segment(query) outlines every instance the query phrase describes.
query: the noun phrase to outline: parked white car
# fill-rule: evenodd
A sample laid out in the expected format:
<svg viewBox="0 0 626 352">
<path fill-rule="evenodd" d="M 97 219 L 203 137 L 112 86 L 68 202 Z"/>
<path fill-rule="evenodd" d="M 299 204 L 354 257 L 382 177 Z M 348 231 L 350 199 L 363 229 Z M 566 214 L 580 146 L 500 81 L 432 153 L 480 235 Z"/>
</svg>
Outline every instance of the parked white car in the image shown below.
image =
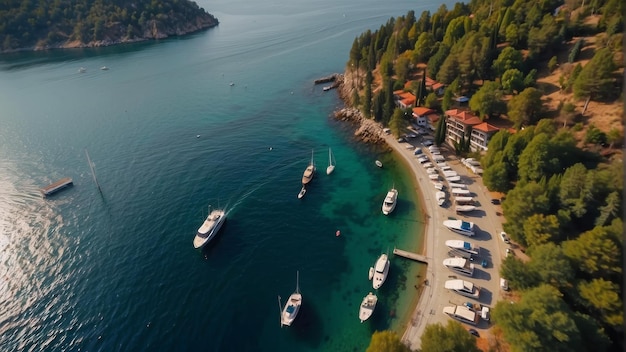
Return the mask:
<svg viewBox="0 0 626 352">
<path fill-rule="evenodd" d="M 510 240 L 508 236 L 505 232 L 501 232 L 500 235 L 501 238 L 503 242 L 509 244 L 510 242 Z"/>
</svg>

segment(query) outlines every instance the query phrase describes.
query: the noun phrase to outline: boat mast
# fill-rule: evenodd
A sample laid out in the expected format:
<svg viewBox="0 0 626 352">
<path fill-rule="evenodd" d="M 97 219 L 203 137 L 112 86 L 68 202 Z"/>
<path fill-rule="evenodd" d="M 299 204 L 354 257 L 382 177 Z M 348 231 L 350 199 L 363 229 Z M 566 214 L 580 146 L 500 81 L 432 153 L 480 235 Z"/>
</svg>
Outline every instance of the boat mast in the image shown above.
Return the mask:
<svg viewBox="0 0 626 352">
<path fill-rule="evenodd" d="M 281 298 L 279 294 L 278 297 L 279 313 L 280 321 L 280 323 L 281 329 L 283 325 L 282 320 L 282 311 Z"/>
<path fill-rule="evenodd" d="M 299 290 L 299 271 L 297 271 L 297 282 L 296 289 L 296 293 L 300 293 Z"/>
<path fill-rule="evenodd" d="M 85 148 L 85 152 L 88 162 L 92 175 L 94 181 L 100 193 L 102 193 L 102 191 L 95 174 L 94 165 L 90 158 L 87 150 Z"/>
</svg>

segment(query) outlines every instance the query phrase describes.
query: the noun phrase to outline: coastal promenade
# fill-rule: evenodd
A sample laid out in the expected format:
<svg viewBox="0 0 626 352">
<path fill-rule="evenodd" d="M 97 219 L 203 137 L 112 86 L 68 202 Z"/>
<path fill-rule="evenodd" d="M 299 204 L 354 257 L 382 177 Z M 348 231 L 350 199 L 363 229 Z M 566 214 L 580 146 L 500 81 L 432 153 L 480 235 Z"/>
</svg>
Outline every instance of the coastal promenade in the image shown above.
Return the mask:
<svg viewBox="0 0 626 352">
<path fill-rule="evenodd" d="M 381 136 L 391 148 L 401 156 L 414 175 L 419 186 L 417 190 L 425 217 L 424 242 L 424 252 L 420 254 L 429 259 L 426 275 L 423 282 L 424 286 L 416 307 L 414 308 L 401 340 L 414 351 L 420 348 L 420 339 L 427 324 L 441 323 L 445 325 L 450 318 L 442 312 L 444 306 L 456 304 L 460 305 L 469 300 L 443 288 L 445 281 L 457 277 L 442 265 L 443 259 L 448 257 L 448 249 L 444 242 L 449 239 L 461 239 L 472 242 L 481 247 L 480 259 L 487 259 L 489 264 L 484 268 L 477 262 L 473 278 L 463 278 L 481 286 L 481 296 L 477 303 L 492 308 L 496 301 L 502 298 L 502 292 L 499 287 L 499 265 L 507 247 L 499 238 L 498 234 L 502 229 L 502 219 L 496 214 L 502 210 L 490 203 L 491 196 L 479 177 L 470 173 L 456 157 L 442 148 L 442 152 L 448 165 L 459 174 L 472 193 L 479 206 L 474 212 L 464 215 L 455 214 L 452 207 L 439 207 L 434 196 L 436 191 L 426 171 L 417 161 L 413 151 L 407 147 L 407 143 L 397 141 L 394 136 L 381 133 Z M 441 224 L 449 217 L 454 217 L 474 222 L 477 228 L 476 235 L 471 238 L 453 233 Z M 482 338 L 490 339 L 490 323 L 481 320 L 476 327 Z M 421 147 L 424 153 L 429 156 L 428 150 L 416 138 L 408 143 L 416 147 Z M 448 204 L 450 204 L 450 196 L 447 192 Z M 415 249 L 405 248 L 410 251 Z"/>
</svg>

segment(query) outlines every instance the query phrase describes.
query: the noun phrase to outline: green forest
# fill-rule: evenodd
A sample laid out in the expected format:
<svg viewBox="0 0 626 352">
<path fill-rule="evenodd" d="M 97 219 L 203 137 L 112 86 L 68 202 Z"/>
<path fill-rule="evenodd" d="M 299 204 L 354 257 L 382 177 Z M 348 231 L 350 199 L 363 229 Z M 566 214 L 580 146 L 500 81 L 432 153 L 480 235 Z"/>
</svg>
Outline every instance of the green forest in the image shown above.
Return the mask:
<svg viewBox="0 0 626 352">
<path fill-rule="evenodd" d="M 206 12 L 194 2 L 186 0 L 138 0 L 134 1 L 122 0 L 49 0 L 0 0 L 0 51 L 7 51 L 23 49 L 62 47 L 71 43 L 75 46 L 88 46 L 97 43 L 104 45 L 142 40 L 147 38 L 154 39 L 164 35 L 184 34 L 192 31 L 217 25 L 217 19 Z"/>
<path fill-rule="evenodd" d="M 425 10 L 418 18 L 414 12 L 389 20 L 376 31 L 367 31 L 354 40 L 346 67 L 344 98 L 367 117 L 378 121 L 400 135 L 409 122 L 410 110 L 396 108 L 393 92 L 397 90 L 409 91 L 416 96 L 416 104 L 444 112 L 453 107 L 455 97 L 470 96 L 467 108 L 485 121 L 498 118 L 507 121 L 511 127 L 495 133 L 484 153 L 469 152 L 469 141 L 454 146 L 457 154 L 478 158 L 484 170 L 483 181 L 489 190 L 504 193 L 502 205 L 505 230 L 529 257 L 526 262 L 512 255 L 503 260 L 500 276 L 508 279 L 513 292 L 510 300 L 498 302 L 493 308 L 492 321 L 501 333 L 507 351 L 624 351 L 623 290 L 623 155 L 620 149 L 624 138 L 623 119 L 603 131 L 576 106 L 598 103 L 615 106 L 623 115 L 624 39 L 624 0 L 473 0 L 469 4 L 457 3 L 450 9 L 443 4 L 433 13 Z M 428 326 L 422 338 L 422 351 L 475 350 L 465 331 L 454 322 L 448 326 Z M 550 109 L 538 78 L 558 74 L 558 90 L 569 99 Z M 380 351 L 379 346 L 395 346 L 388 350 L 405 350 L 393 333 L 373 335 L 369 351 Z M 446 85 L 441 96 L 424 88 L 427 77 Z M 434 137 L 440 145 L 445 137 L 445 117 L 442 113 Z"/>
</svg>

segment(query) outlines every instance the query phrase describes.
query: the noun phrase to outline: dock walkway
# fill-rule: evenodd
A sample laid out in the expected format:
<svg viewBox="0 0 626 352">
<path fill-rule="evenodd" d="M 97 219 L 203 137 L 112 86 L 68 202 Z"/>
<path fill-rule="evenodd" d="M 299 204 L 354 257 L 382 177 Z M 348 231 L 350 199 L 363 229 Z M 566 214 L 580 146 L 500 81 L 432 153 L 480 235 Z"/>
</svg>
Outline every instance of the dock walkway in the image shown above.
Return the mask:
<svg viewBox="0 0 626 352">
<path fill-rule="evenodd" d="M 49 196 L 73 184 L 73 180 L 71 178 L 67 177 L 59 180 L 47 186 L 40 189 L 40 191 L 44 197 Z"/>
<path fill-rule="evenodd" d="M 399 256 L 416 261 L 426 264 L 430 264 L 428 258 L 425 256 L 417 254 L 412 252 L 406 251 L 400 249 L 394 248 L 393 253 L 398 256 Z"/>
</svg>

